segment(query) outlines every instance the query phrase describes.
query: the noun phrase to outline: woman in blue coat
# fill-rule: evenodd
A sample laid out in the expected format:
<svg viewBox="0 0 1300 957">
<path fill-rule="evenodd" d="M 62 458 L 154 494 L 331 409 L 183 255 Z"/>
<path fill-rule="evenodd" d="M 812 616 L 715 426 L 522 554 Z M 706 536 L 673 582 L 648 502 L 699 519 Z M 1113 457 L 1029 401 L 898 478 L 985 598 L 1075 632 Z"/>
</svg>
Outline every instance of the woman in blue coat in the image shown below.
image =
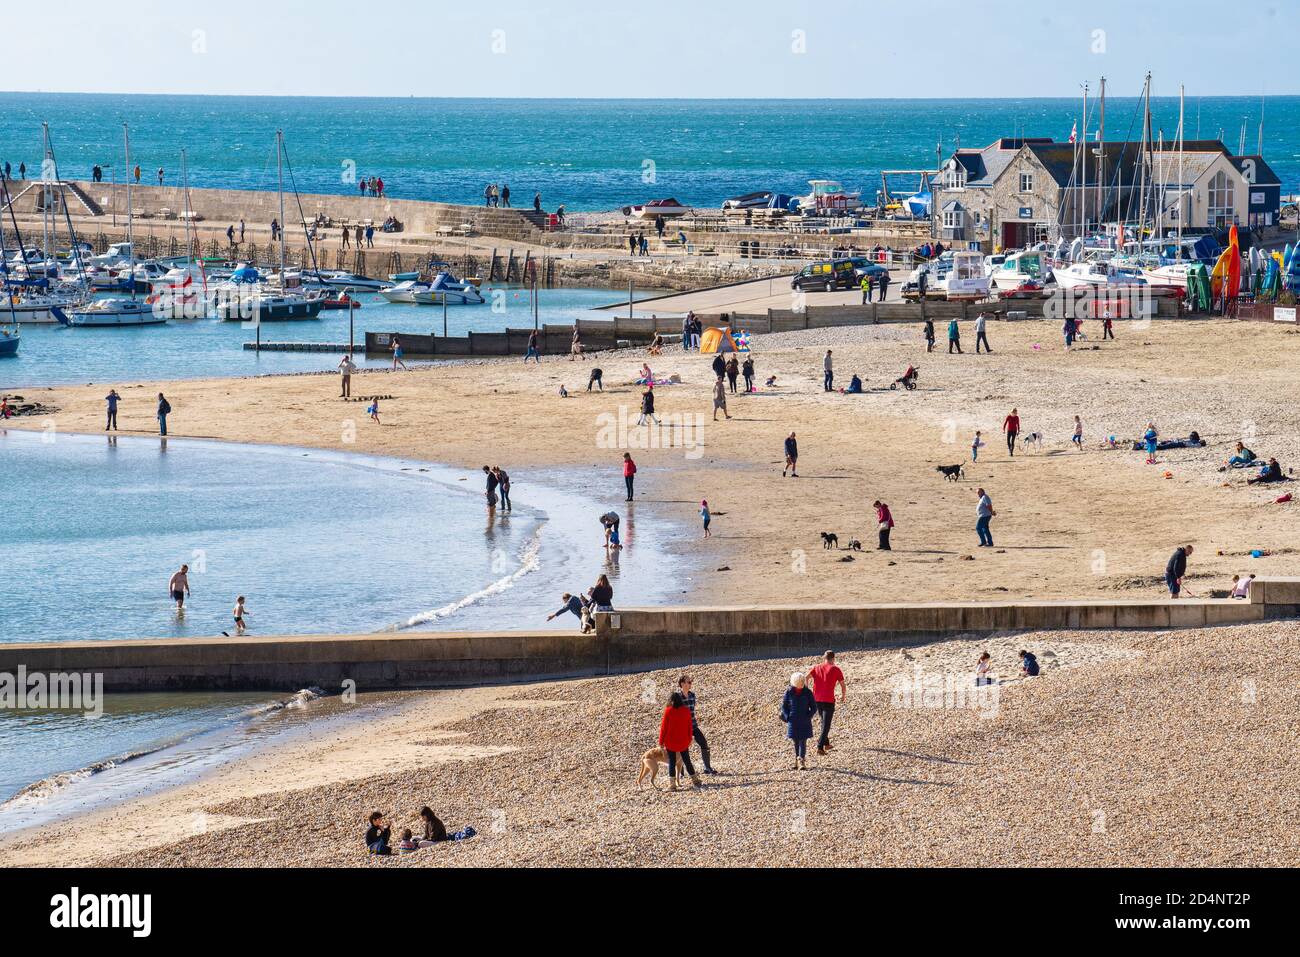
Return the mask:
<svg viewBox="0 0 1300 957">
<path fill-rule="evenodd" d="M 812 691 L 806 687 L 805 676 L 797 671 L 791 677 L 790 686 L 785 693 L 780 714 L 781 720 L 787 724 L 787 737 L 794 742 L 795 770 L 807 770 L 806 759 L 807 740 L 813 736 L 813 716 L 816 712 L 816 703 Z"/>
</svg>

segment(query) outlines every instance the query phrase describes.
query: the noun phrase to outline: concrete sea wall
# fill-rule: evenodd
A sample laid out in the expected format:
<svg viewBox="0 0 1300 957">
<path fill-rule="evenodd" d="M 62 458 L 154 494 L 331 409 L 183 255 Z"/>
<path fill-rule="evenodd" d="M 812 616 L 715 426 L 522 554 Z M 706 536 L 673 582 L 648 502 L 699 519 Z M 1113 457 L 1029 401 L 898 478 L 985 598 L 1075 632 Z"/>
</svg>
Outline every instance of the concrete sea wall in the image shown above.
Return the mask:
<svg viewBox="0 0 1300 957">
<path fill-rule="evenodd" d="M 1258 579 L 1249 600 L 1139 600 L 854 606 L 626 609 L 598 617 L 597 633 L 525 633 L 395 634 L 0 644 L 0 675 L 24 667 L 28 673 L 101 673 L 108 691 L 223 690 L 293 691 L 309 685 L 337 691 L 349 680 L 360 690 L 447 687 L 630 673 L 717 661 L 812 656 L 832 647 L 841 651 L 920 643 L 958 636 L 977 638 L 995 633 L 1052 630 L 1160 629 L 1206 627 L 1300 617 L 1300 579 Z"/>
</svg>

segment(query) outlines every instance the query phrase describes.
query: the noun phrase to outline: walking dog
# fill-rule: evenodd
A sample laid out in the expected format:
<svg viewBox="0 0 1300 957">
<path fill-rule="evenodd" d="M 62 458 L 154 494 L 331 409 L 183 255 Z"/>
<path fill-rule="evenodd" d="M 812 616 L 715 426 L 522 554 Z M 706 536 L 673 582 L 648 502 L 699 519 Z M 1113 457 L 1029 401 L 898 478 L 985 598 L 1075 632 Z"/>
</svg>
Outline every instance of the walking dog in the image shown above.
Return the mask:
<svg viewBox="0 0 1300 957">
<path fill-rule="evenodd" d="M 960 464 L 945 466 L 938 466 L 936 470 L 944 475 L 945 479 L 955 482 L 964 477 L 964 467 Z"/>
<path fill-rule="evenodd" d="M 823 543 L 823 548 L 827 550 L 836 549 L 840 546 L 837 534 L 822 531 L 821 536 Z"/>
<path fill-rule="evenodd" d="M 655 782 L 660 767 L 668 762 L 667 750 L 662 747 L 657 747 L 646 751 L 642 757 L 640 770 L 637 780 L 637 787 L 641 787 L 644 780 L 648 775 L 652 787 L 658 788 Z M 684 763 L 679 765 L 678 780 L 680 781 L 684 773 Z"/>
</svg>

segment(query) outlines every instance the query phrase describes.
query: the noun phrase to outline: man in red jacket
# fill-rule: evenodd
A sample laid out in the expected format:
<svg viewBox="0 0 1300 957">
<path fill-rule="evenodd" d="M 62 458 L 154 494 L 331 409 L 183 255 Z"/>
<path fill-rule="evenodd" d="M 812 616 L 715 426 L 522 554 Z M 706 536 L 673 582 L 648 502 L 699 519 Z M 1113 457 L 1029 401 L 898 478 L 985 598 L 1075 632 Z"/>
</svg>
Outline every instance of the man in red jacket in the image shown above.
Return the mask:
<svg viewBox="0 0 1300 957">
<path fill-rule="evenodd" d="M 1016 441 L 1020 428 L 1020 419 L 1018 415 L 1018 409 L 1014 408 L 1004 421 L 1003 428 L 1006 433 L 1008 449 L 1011 456 L 1014 457 Z"/>
<path fill-rule="evenodd" d="M 695 787 L 703 787 L 703 782 L 695 771 L 689 755 L 689 749 L 693 739 L 692 718 L 690 709 L 683 694 L 675 690 L 663 712 L 658 742 L 668 752 L 668 758 L 671 790 L 677 790 L 676 763 L 680 759 L 686 771 L 690 776 Z"/>
<path fill-rule="evenodd" d="M 841 690 L 840 703 L 846 698 L 846 682 L 842 671 L 835 663 L 835 652 L 827 651 L 824 655 L 824 661 L 809 671 L 808 676 L 813 685 L 814 698 L 821 721 L 821 734 L 818 745 L 818 755 L 824 755 L 832 748 L 829 737 L 830 729 L 836 705 L 835 693 L 837 685 Z"/>
<path fill-rule="evenodd" d="M 634 497 L 634 477 L 637 471 L 637 467 L 630 454 L 626 452 L 623 455 L 623 475 L 625 482 L 627 496 L 626 501 L 632 502 Z"/>
</svg>

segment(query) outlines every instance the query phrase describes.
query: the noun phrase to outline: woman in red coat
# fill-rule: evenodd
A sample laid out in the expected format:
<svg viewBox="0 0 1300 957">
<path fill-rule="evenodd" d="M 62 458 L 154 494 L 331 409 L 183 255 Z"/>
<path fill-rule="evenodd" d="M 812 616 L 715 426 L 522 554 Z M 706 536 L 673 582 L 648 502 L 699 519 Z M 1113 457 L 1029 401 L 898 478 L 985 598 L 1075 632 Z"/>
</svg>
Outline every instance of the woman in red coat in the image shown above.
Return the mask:
<svg viewBox="0 0 1300 957">
<path fill-rule="evenodd" d="M 670 789 L 677 790 L 676 771 L 676 762 L 680 758 L 686 771 L 690 776 L 695 787 L 703 787 L 702 782 L 695 770 L 690 758 L 689 751 L 693 738 L 691 711 L 684 696 L 675 690 L 663 712 L 658 742 L 668 753 Z"/>
<path fill-rule="evenodd" d="M 626 452 L 623 455 L 623 474 L 625 481 L 627 496 L 626 500 L 629 502 L 633 501 L 634 495 L 634 477 L 637 472 L 637 467 L 630 454 Z"/>
</svg>

